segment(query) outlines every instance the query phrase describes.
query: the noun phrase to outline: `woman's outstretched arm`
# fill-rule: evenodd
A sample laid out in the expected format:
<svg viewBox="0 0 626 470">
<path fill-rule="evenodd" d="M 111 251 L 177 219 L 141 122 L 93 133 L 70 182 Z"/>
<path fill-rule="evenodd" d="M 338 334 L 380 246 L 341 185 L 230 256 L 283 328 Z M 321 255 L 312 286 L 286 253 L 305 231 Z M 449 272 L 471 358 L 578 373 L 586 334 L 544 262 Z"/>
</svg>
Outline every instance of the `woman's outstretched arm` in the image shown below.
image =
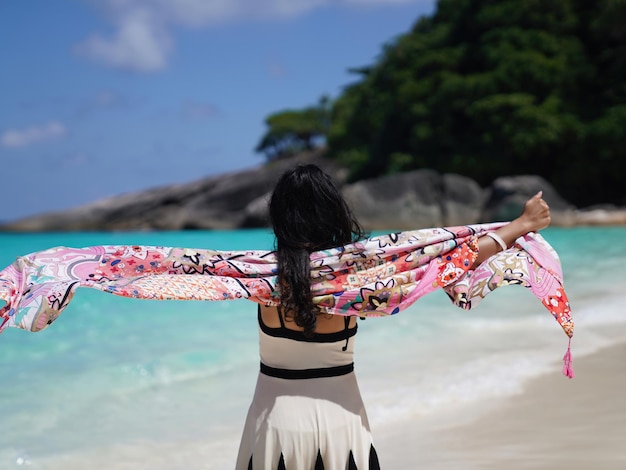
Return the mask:
<svg viewBox="0 0 626 470">
<path fill-rule="evenodd" d="M 548 226 L 551 222 L 549 205 L 542 198 L 542 192 L 540 191 L 526 202 L 521 215 L 506 225 L 495 231 L 496 239 L 489 236 L 484 236 L 479 239 L 479 251 L 478 256 L 471 269 L 473 269 L 488 258 L 503 249 L 497 239 L 498 237 L 506 247 L 510 247 L 517 238 L 530 232 L 538 231 Z"/>
</svg>

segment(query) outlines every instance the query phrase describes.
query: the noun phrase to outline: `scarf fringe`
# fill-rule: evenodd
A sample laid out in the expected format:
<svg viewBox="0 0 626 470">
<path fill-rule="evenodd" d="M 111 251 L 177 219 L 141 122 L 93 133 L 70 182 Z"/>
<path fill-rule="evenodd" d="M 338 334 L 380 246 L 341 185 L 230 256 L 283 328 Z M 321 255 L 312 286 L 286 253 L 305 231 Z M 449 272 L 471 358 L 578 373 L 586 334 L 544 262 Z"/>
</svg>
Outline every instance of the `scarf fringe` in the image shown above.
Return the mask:
<svg viewBox="0 0 626 470">
<path fill-rule="evenodd" d="M 568 343 L 568 347 L 566 352 L 563 358 L 564 363 L 563 368 L 563 374 L 570 379 L 575 377 L 575 375 L 572 364 L 571 345 L 571 337 Z"/>
</svg>

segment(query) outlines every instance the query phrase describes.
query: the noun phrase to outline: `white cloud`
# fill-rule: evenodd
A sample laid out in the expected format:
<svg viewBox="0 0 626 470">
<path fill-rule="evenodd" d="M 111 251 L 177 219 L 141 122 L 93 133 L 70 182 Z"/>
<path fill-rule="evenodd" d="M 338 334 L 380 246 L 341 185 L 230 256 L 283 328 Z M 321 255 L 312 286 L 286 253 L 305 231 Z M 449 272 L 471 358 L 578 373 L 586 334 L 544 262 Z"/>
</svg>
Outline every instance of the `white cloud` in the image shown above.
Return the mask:
<svg viewBox="0 0 626 470">
<path fill-rule="evenodd" d="M 161 69 L 166 65 L 168 56 L 172 49 L 173 42 L 160 17 L 149 10 L 140 8 L 121 13 L 116 23 L 117 28 L 113 37 L 107 39 L 95 33 L 77 47 L 77 52 L 90 57 L 106 65 L 118 68 L 140 71 L 153 71 Z"/>
<path fill-rule="evenodd" d="M 42 142 L 56 139 L 64 137 L 67 133 L 66 129 L 60 122 L 52 121 L 46 124 L 38 126 L 32 126 L 28 128 L 19 130 L 11 129 L 0 134 L 0 147 L 15 148 L 23 147 Z"/>
<path fill-rule="evenodd" d="M 165 68 L 174 46 L 171 29 L 177 27 L 201 28 L 221 23 L 245 20 L 267 20 L 291 18 L 305 14 L 317 8 L 328 5 L 374 5 L 383 6 L 394 4 L 423 2 L 427 0 L 98 0 L 87 0 L 100 9 L 113 25 L 115 31 L 109 36 L 94 34 L 77 46 L 77 52 L 103 64 L 112 67 L 141 72 L 152 72 Z"/>
</svg>

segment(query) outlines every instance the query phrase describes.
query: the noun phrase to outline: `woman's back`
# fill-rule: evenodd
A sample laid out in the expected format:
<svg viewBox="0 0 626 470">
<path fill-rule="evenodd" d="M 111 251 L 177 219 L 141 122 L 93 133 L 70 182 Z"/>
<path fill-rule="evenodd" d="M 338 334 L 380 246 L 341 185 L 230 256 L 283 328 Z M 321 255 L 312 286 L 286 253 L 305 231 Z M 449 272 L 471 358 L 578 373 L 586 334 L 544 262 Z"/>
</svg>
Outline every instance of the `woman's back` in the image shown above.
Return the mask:
<svg viewBox="0 0 626 470">
<path fill-rule="evenodd" d="M 314 334 L 306 334 L 292 322 L 286 321 L 276 307 L 259 306 L 258 314 L 261 367 L 253 400 L 249 410 L 241 442 L 236 470 L 303 469 L 379 469 L 378 459 L 373 444 L 369 424 L 354 372 L 353 354 L 357 326 L 355 317 L 319 316 Z"/>
<path fill-rule="evenodd" d="M 258 322 L 259 326 L 259 345 L 261 364 L 261 370 L 267 373 L 271 370 L 283 370 L 282 374 L 275 371 L 274 376 L 293 376 L 293 370 L 308 370 L 309 377 L 317 377 L 343 371 L 349 372 L 353 370 L 354 337 L 357 331 L 356 319 L 352 317 L 345 317 L 329 315 L 319 315 L 315 332 L 309 335 L 305 335 L 302 328 L 297 327 L 293 321 L 286 321 L 280 311 L 275 307 L 259 306 Z"/>
<path fill-rule="evenodd" d="M 356 326 L 357 320 L 355 316 L 345 317 L 334 315 L 318 315 L 315 333 L 330 333 L 342 331 L 345 327 L 345 323 L 344 318 L 348 318 L 350 322 L 348 327 L 352 328 Z M 260 312 L 263 322 L 268 328 L 278 328 L 283 325 L 289 329 L 302 332 L 304 329 L 288 319 L 285 321 L 284 317 L 279 312 L 278 308 L 274 306 L 266 306 L 260 305 Z"/>
<path fill-rule="evenodd" d="M 357 327 L 355 318 L 321 314 L 312 300 L 311 288 L 310 254 L 314 251 L 346 245 L 362 238 L 363 232 L 330 177 L 313 165 L 303 165 L 288 171 L 279 179 L 270 201 L 270 216 L 276 239 L 278 264 L 277 277 L 277 301 L 283 307 L 259 306 L 258 316 L 261 365 L 254 397 L 248 413 L 237 462 L 237 470 L 379 469 L 378 460 L 373 446 L 369 425 L 354 373 L 353 352 Z"/>
</svg>

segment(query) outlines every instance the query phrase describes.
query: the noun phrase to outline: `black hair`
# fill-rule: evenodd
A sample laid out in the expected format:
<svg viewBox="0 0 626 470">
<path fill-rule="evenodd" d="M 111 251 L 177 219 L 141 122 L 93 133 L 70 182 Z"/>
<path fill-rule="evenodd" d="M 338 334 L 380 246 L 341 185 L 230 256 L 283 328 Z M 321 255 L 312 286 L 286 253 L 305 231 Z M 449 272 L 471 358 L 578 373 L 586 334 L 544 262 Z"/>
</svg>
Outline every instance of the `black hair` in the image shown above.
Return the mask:
<svg viewBox="0 0 626 470">
<path fill-rule="evenodd" d="M 312 303 L 310 272 L 310 254 L 315 251 L 336 247 L 341 247 L 365 237 L 365 232 L 354 216 L 331 177 L 315 165 L 307 164 L 298 166 L 285 172 L 279 179 L 272 194 L 269 205 L 270 220 L 275 234 L 278 263 L 277 282 L 281 307 L 286 319 L 293 319 L 298 326 L 303 328 L 305 335 L 310 336 L 315 329 L 319 308 Z"/>
</svg>

